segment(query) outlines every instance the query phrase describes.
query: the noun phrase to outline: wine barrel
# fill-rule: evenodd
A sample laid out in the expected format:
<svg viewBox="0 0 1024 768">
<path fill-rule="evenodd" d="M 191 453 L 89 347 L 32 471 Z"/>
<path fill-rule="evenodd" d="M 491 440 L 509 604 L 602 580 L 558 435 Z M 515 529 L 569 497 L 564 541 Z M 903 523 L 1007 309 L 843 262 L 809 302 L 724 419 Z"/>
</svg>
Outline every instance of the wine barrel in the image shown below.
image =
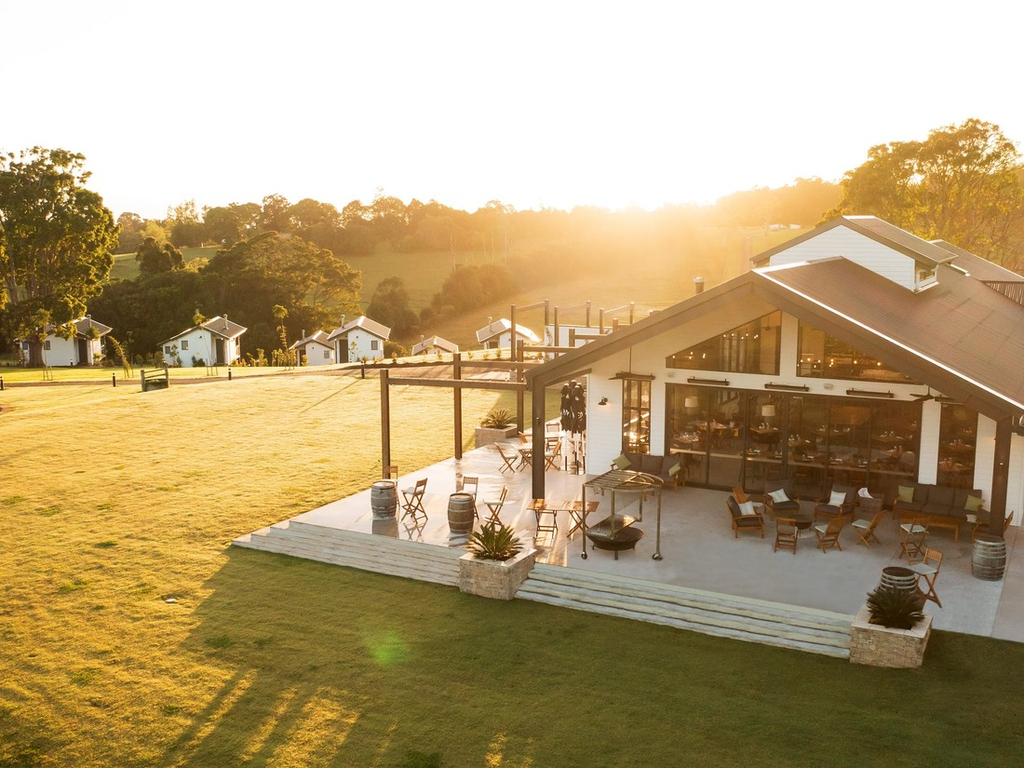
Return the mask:
<svg viewBox="0 0 1024 768">
<path fill-rule="evenodd" d="M 975 577 L 982 580 L 996 581 L 1002 579 L 1004 575 L 1006 562 L 1006 541 L 1000 537 L 988 534 L 978 534 L 974 541 L 972 556 L 972 572 Z"/>
<path fill-rule="evenodd" d="M 913 571 L 907 568 L 899 566 L 890 566 L 882 569 L 882 575 L 879 587 L 888 587 L 905 591 L 912 592 L 916 590 L 917 582 L 917 574 Z"/>
<path fill-rule="evenodd" d="M 463 492 L 458 492 L 450 495 L 448 509 L 448 518 L 451 540 L 458 540 L 467 541 L 472 531 L 475 515 L 474 495 Z"/>
<path fill-rule="evenodd" d="M 373 519 L 381 520 L 395 518 L 397 509 L 397 485 L 395 481 L 389 480 L 381 480 L 373 483 L 371 490 L 371 508 L 373 515 Z"/>
</svg>

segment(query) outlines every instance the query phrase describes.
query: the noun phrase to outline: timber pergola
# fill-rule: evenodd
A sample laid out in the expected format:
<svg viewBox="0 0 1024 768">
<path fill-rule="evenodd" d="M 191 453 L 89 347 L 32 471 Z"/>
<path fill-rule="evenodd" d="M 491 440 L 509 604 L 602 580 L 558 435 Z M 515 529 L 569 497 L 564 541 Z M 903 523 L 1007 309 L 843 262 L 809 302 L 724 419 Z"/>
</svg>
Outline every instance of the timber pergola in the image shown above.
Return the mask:
<svg viewBox="0 0 1024 768">
<path fill-rule="evenodd" d="M 538 405 L 542 419 L 545 388 L 589 372 L 598 361 L 737 302 L 770 310 L 779 309 L 808 322 L 864 352 L 874 356 L 928 386 L 992 419 L 996 423 L 995 448 L 993 459 L 990 530 L 1000 531 L 1005 517 L 1012 433 L 1024 433 L 1024 407 L 1007 387 L 976 379 L 963 370 L 973 361 L 956 356 L 984 355 L 988 350 L 963 349 L 950 342 L 948 357 L 923 351 L 945 342 L 941 334 L 953 334 L 952 329 L 930 330 L 931 335 L 917 337 L 930 343 L 923 347 L 915 346 L 912 332 L 909 340 L 899 341 L 887 324 L 873 320 L 891 320 L 894 314 L 883 307 L 900 307 L 892 288 L 884 278 L 871 279 L 866 287 L 876 292 L 876 304 L 866 320 L 803 292 L 800 285 L 788 285 L 782 277 L 785 273 L 768 269 L 749 272 L 640 320 L 626 329 L 594 340 L 526 373 L 526 382 L 532 394 L 534 410 L 534 450 L 538 450 Z M 545 482 L 543 465 L 533 465 L 532 484 L 534 498 L 544 498 Z M 1015 358 L 1006 365 L 1018 365 Z"/>
</svg>

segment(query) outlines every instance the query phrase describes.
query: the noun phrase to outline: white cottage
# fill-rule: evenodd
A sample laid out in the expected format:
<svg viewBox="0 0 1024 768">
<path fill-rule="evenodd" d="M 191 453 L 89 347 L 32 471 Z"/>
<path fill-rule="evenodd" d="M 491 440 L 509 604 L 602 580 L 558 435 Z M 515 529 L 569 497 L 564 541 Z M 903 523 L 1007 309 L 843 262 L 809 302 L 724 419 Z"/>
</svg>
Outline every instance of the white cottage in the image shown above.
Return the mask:
<svg viewBox="0 0 1024 768">
<path fill-rule="evenodd" d="M 240 337 L 248 329 L 231 321 L 225 316 L 217 316 L 201 324 L 188 329 L 161 343 L 165 364 L 169 366 L 192 367 L 207 365 L 230 365 L 240 357 Z"/>
<path fill-rule="evenodd" d="M 428 337 L 421 337 L 421 341 L 414 345 L 411 351 L 411 355 L 421 355 L 436 351 L 453 354 L 459 352 L 458 345 L 434 334 L 434 336 Z"/>
<path fill-rule="evenodd" d="M 342 319 L 342 326 L 333 331 L 327 339 L 334 345 L 336 359 L 339 363 L 350 362 L 357 362 L 363 359 L 384 359 L 384 342 L 388 340 L 391 329 L 363 315 L 347 323 Z"/>
<path fill-rule="evenodd" d="M 88 315 L 73 322 L 74 334 L 69 340 L 56 334 L 54 326 L 48 324 L 45 329 L 47 333 L 42 346 L 42 358 L 45 365 L 61 367 L 69 366 L 92 365 L 102 358 L 102 338 L 111 332 L 113 328 L 95 321 Z M 29 341 L 21 341 L 19 345 L 24 363 L 28 365 L 30 346 Z"/>
<path fill-rule="evenodd" d="M 993 514 L 1010 516 L 1024 507 L 1024 277 L 941 241 L 928 242 L 874 217 L 847 216 L 832 221 L 753 258 L 753 270 L 527 372 L 534 413 L 543 415 L 545 389 L 585 375 L 588 419 L 587 473 L 601 474 L 621 452 L 677 455 L 689 484 L 724 489 L 740 486 L 758 492 L 770 481 L 786 478 L 807 495 L 819 495 L 835 484 L 868 488 L 890 501 L 913 484 L 939 487 L 948 496 L 976 491 Z M 538 463 L 533 473 L 533 497 L 544 497 L 544 467 Z M 543 439 L 543 423 L 534 423 L 533 434 Z"/>
<path fill-rule="evenodd" d="M 482 345 L 483 349 L 511 349 L 512 331 L 512 324 L 508 319 L 502 318 L 496 321 L 489 319 L 489 324 L 476 332 L 477 341 Z M 516 337 L 527 345 L 539 345 L 542 341 L 533 331 L 516 323 Z"/>
<path fill-rule="evenodd" d="M 317 331 L 309 336 L 305 336 L 291 345 L 288 349 L 296 352 L 298 365 L 314 366 L 331 365 L 336 362 L 336 353 L 334 345 L 330 342 L 328 334 L 323 331 Z"/>
</svg>

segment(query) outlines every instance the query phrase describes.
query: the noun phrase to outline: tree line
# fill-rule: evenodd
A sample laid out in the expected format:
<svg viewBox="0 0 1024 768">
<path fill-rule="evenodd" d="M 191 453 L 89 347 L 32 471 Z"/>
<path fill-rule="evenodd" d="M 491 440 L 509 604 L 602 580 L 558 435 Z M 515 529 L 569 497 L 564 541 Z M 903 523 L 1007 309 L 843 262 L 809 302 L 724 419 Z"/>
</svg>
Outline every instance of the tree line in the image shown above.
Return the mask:
<svg viewBox="0 0 1024 768">
<path fill-rule="evenodd" d="M 371 298 L 368 313 L 407 338 L 421 321 L 464 311 L 586 268 L 600 268 L 655 252 L 685 254 L 701 248 L 705 229 L 726 226 L 813 225 L 842 214 L 873 214 L 928 239 L 940 238 L 1016 270 L 1024 259 L 1024 172 L 1017 147 L 994 125 L 973 119 L 934 130 L 924 141 L 901 141 L 870 148 L 867 160 L 834 184 L 812 177 L 778 189 L 758 188 L 726 196 L 711 206 L 675 205 L 648 212 L 634 209 L 613 212 L 592 207 L 519 211 L 496 200 L 471 213 L 433 201 L 405 203 L 380 191 L 369 205 L 356 200 L 339 209 L 308 198 L 293 204 L 278 194 L 261 201 L 198 209 L 192 200 L 170 208 L 166 219 L 150 220 L 125 212 L 115 221 L 99 195 L 89 189 L 82 155 L 39 147 L 0 156 L 0 343 L 6 348 L 14 338 L 30 340 L 33 361 L 49 325 L 71 334 L 68 324 L 90 310 L 117 329 L 131 329 L 128 348 L 143 355 L 180 330 L 194 314 L 225 314 L 249 328 L 247 347 L 271 350 L 303 331 L 333 326 L 341 313 L 359 313 L 360 277 L 343 258 L 379 252 L 472 251 L 492 257 L 487 264 L 455 268 L 427 309 L 412 314 L 403 282 L 398 276 L 382 281 Z M 108 282 L 113 252 L 135 252 L 141 270 L 137 280 Z M 216 257 L 185 263 L 179 248 L 204 244 L 219 246 Z"/>
</svg>

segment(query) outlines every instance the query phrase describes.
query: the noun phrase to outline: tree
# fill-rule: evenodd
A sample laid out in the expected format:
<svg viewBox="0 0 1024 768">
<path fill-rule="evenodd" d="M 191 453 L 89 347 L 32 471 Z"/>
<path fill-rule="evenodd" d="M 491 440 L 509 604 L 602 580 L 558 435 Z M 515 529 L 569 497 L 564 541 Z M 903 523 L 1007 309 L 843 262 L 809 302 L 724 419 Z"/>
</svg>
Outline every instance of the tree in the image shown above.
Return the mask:
<svg viewBox="0 0 1024 768">
<path fill-rule="evenodd" d="M 197 247 L 202 245 L 203 237 L 203 224 L 200 219 L 194 200 L 189 200 L 168 210 L 168 218 L 170 223 L 171 241 L 176 247 Z"/>
<path fill-rule="evenodd" d="M 62 329 L 85 313 L 87 298 L 99 292 L 114 262 L 110 253 L 116 242 L 118 232 L 112 212 L 104 206 L 101 196 L 83 186 L 91 174 L 83 170 L 84 156 L 64 150 L 35 147 L 15 155 L 0 156 L 0 318 L 8 336 L 27 338 L 30 342 L 29 365 L 42 366 L 41 344 L 47 323 Z"/>
<path fill-rule="evenodd" d="M 184 268 L 184 259 L 181 251 L 169 243 L 159 243 L 153 238 L 146 238 L 140 245 L 136 254 L 136 260 L 140 267 L 140 275 L 147 276 L 168 271 L 180 270 Z"/>
<path fill-rule="evenodd" d="M 117 219 L 119 234 L 118 242 L 114 250 L 117 253 L 130 253 L 137 250 L 143 238 L 141 234 L 146 222 L 138 214 L 131 212 L 123 212 Z"/>
<path fill-rule="evenodd" d="M 259 223 L 259 232 L 275 232 L 284 233 L 291 232 L 289 214 L 290 205 L 286 197 L 276 194 L 263 197 L 262 208 Z"/>
<path fill-rule="evenodd" d="M 971 252 L 1015 266 L 1024 252 L 1024 189 L 1020 176 L 1020 155 L 1013 143 L 1002 134 L 998 126 L 970 118 L 959 126 L 953 125 L 933 130 L 925 141 L 895 142 L 870 148 L 867 162 L 846 174 L 842 183 L 843 197 L 838 207 L 825 216 L 830 219 L 842 214 L 873 214 L 926 239 L 942 238 Z"/>
<path fill-rule="evenodd" d="M 397 277 L 390 277 L 381 281 L 375 289 L 367 309 L 367 314 L 373 319 L 391 328 L 397 336 L 406 336 L 415 329 L 417 319 L 415 314 L 409 307 L 409 295 L 401 278 Z"/>
</svg>

